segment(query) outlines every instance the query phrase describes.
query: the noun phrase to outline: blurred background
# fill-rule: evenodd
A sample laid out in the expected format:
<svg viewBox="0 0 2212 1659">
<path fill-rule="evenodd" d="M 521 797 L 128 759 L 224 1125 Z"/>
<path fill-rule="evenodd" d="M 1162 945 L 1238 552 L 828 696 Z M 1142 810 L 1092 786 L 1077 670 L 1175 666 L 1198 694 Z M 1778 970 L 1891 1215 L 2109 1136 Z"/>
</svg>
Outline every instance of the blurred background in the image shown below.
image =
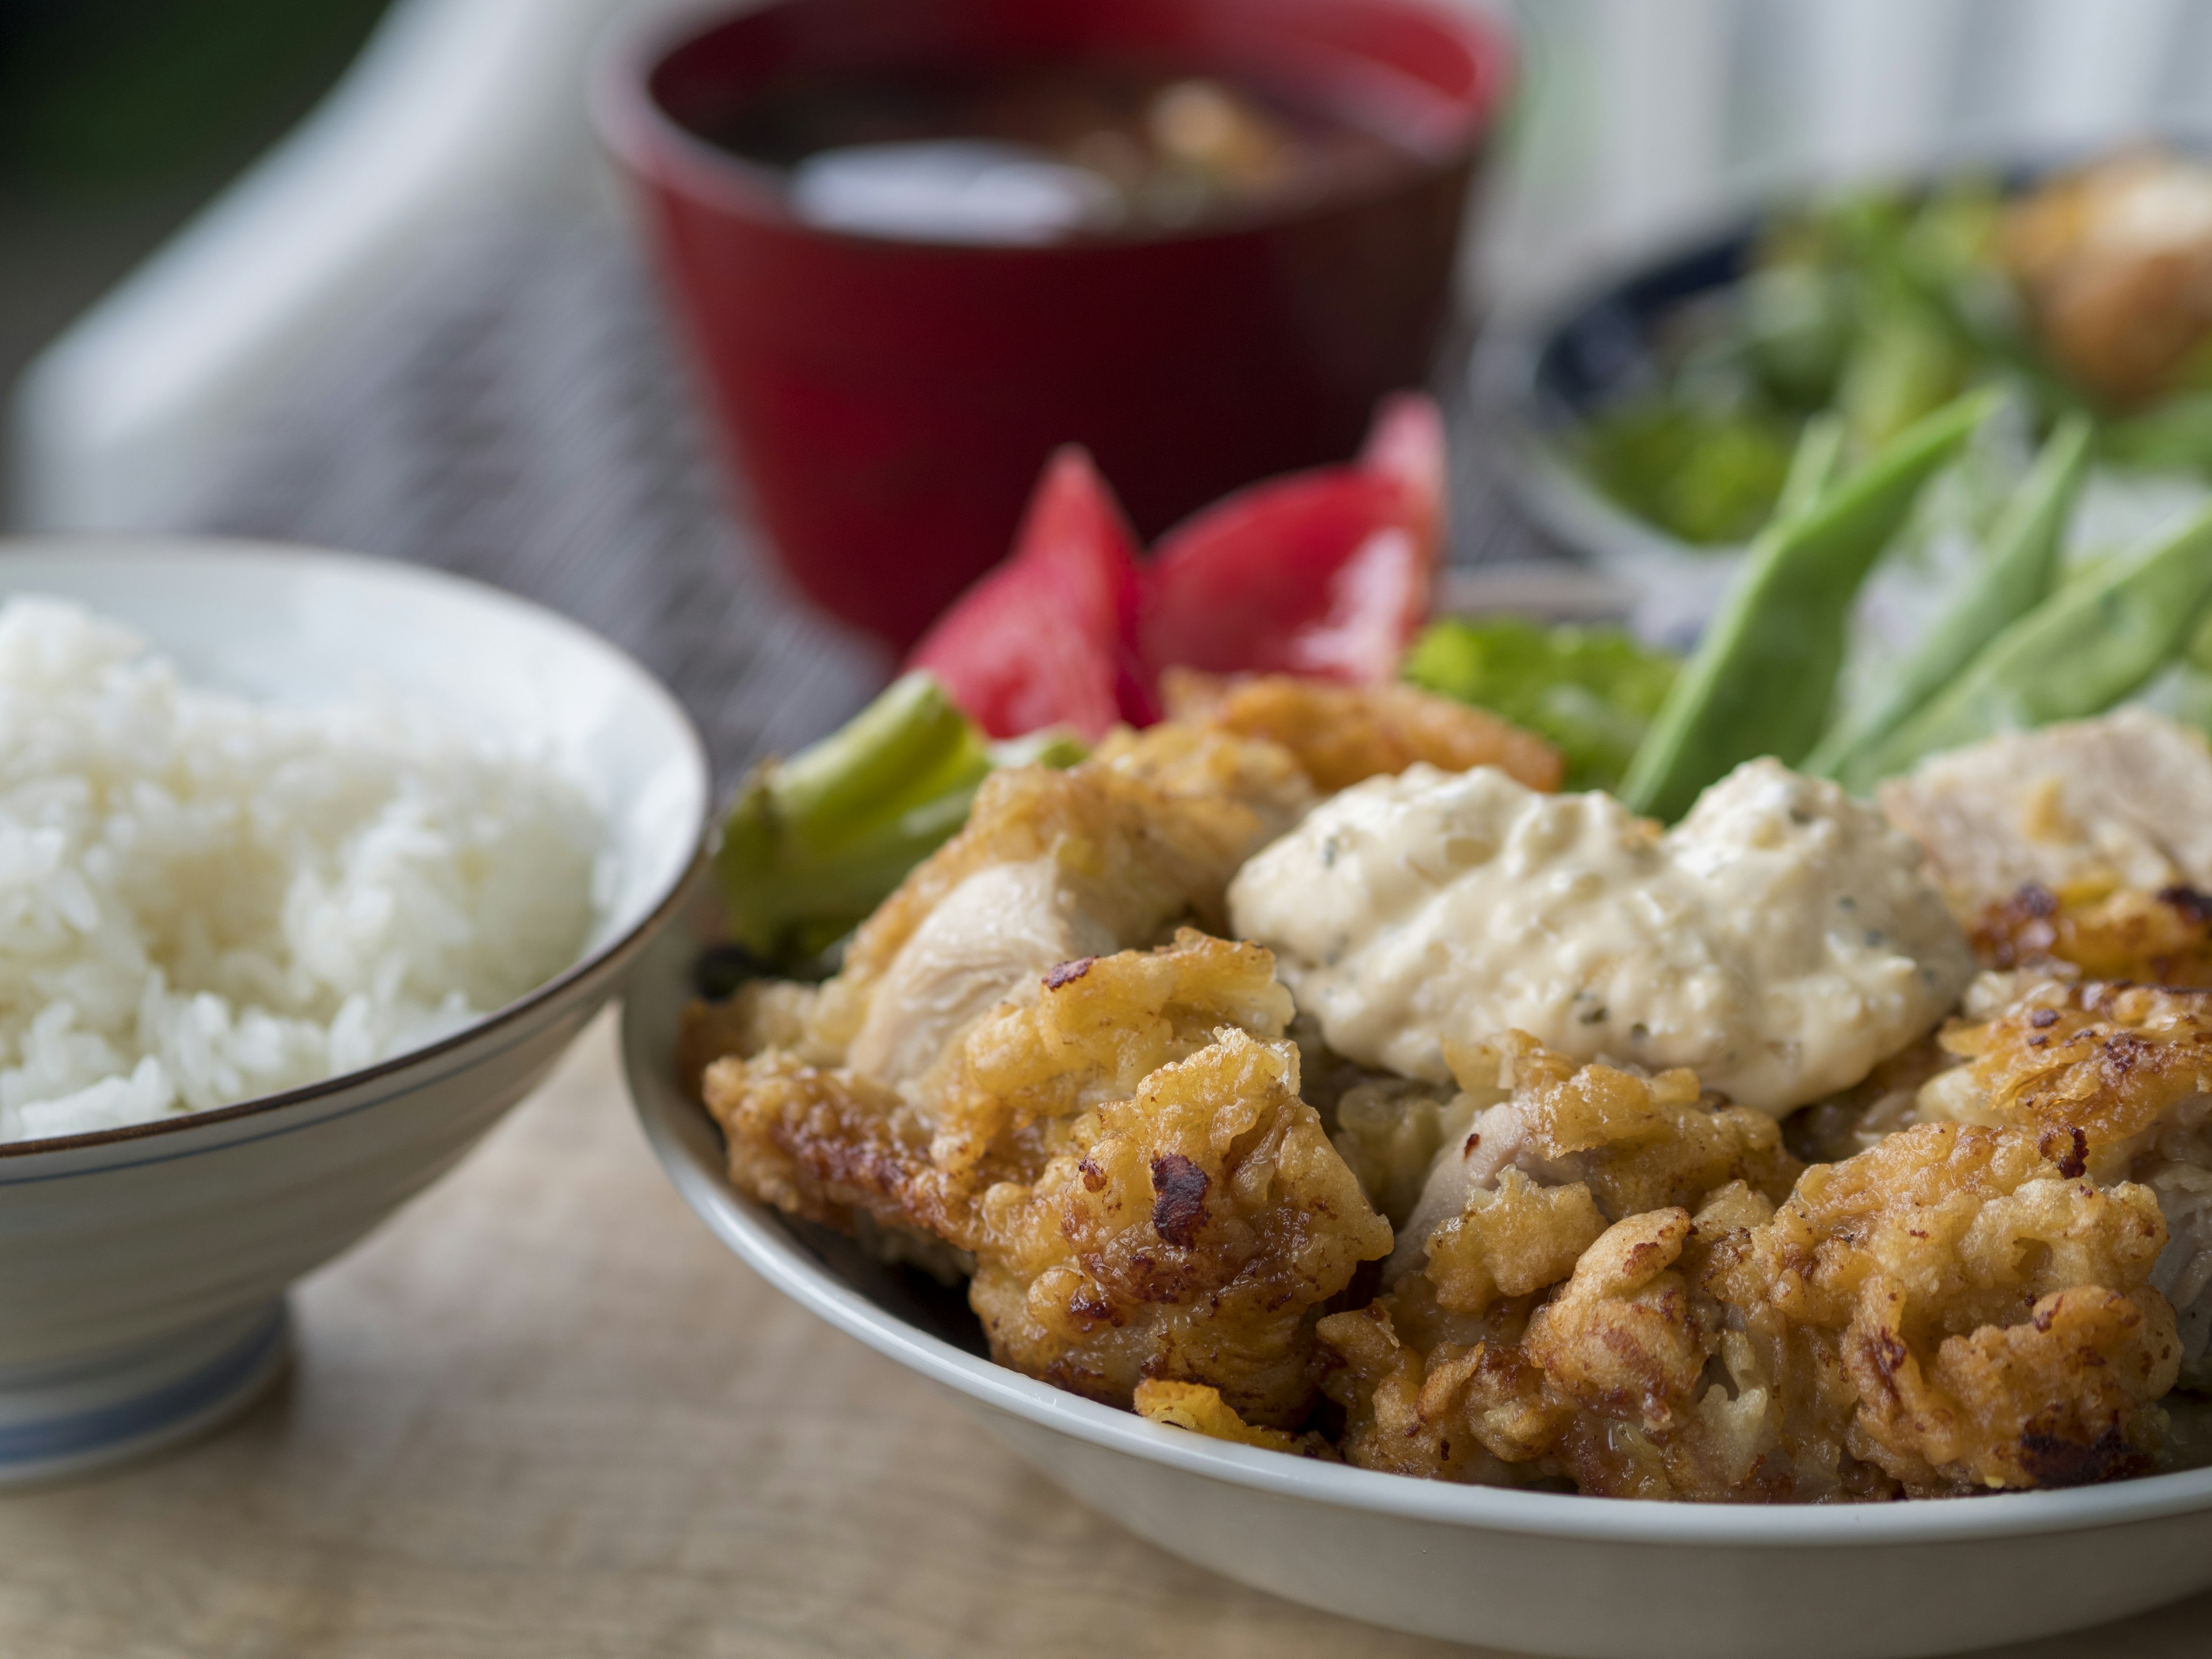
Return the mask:
<svg viewBox="0 0 2212 1659">
<path fill-rule="evenodd" d="M 744 564 L 745 531 L 723 511 L 622 201 L 589 135 L 583 92 L 593 45 L 619 19 L 665 0 L 0 0 L 0 380 L 9 386 L 3 514 L 13 528 L 190 528 L 255 533 L 423 559 L 526 586 L 638 649 L 684 690 L 726 758 L 762 740 L 738 706 L 767 678 L 802 690 L 816 660 L 864 661 L 860 647 L 783 623 L 738 673 L 708 666 L 706 635 L 737 627 L 750 602 L 716 572 Z M 1474 308 L 1511 310 L 1765 196 L 1807 181 L 1917 173 L 1956 159 L 2075 153 L 2153 131 L 2187 137 L 2212 125 L 2212 0 L 1519 0 L 1522 75 L 1462 280 Z M 1553 544 L 1498 502 L 1461 409 L 1455 551 L 1463 562 L 1545 556 Z M 609 572 L 631 572 L 617 601 Z"/>
<path fill-rule="evenodd" d="M 4 510 L 16 526 L 176 524 L 204 501 L 209 476 L 285 384 L 358 319 L 364 299 L 429 267 L 493 216 L 618 229 L 585 133 L 580 89 L 591 44 L 611 19 L 654 0 L 0 0 L 0 377 L 15 387 Z M 1793 179 L 1914 167 L 1951 156 L 2088 145 L 2137 131 L 2191 131 L 2212 118 L 2212 6 L 2199 0 L 1520 0 L 1526 74 L 1475 273 L 1492 295 L 1513 295 Z"/>
</svg>

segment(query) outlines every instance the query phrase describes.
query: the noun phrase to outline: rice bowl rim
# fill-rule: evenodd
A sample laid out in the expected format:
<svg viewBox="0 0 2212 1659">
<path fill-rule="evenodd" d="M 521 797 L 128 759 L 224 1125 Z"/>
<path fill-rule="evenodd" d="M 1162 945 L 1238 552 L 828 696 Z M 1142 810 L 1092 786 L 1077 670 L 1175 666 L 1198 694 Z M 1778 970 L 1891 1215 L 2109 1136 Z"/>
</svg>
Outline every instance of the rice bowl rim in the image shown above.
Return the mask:
<svg viewBox="0 0 2212 1659">
<path fill-rule="evenodd" d="M 714 808 L 711 768 L 696 722 L 661 681 L 613 642 L 550 608 L 477 579 L 400 560 L 252 538 L 79 532 L 0 537 L 0 605 L 15 595 L 3 583 L 18 561 L 50 556 L 84 563 L 212 559 L 231 563 L 261 563 L 296 571 L 303 562 L 386 580 L 454 591 L 519 611 L 572 644 L 611 657 L 666 715 L 700 783 L 701 817 L 691 837 L 691 853 L 655 902 L 632 927 L 526 993 L 439 1039 L 319 1082 L 201 1111 L 185 1111 L 97 1132 L 0 1142 L 0 1159 L 99 1148 L 250 1117 L 327 1098 L 453 1053 L 549 1004 L 580 982 L 622 967 L 674 915 L 705 867 Z"/>
</svg>

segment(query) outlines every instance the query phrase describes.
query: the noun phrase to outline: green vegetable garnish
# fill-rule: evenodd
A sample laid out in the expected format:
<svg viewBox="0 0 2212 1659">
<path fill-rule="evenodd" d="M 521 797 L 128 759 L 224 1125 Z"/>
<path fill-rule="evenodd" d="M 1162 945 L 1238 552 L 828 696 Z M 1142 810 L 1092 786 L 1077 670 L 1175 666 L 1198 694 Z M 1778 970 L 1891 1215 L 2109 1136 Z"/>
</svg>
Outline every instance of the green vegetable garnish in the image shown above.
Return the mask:
<svg viewBox="0 0 2212 1659">
<path fill-rule="evenodd" d="M 1794 519 L 1814 504 L 1841 474 L 1845 429 L 1842 418 L 1832 413 L 1813 416 L 1802 431 L 1772 515 L 1776 524 Z"/>
<path fill-rule="evenodd" d="M 1671 821 L 1686 811 L 1699 792 L 1744 760 L 1768 754 L 1793 763 L 1812 749 L 1827 721 L 1844 655 L 1851 602 L 1876 560 L 1905 520 L 1928 478 L 1957 454 L 1996 403 L 1993 394 L 1965 398 L 1915 425 L 1849 477 L 1795 516 L 1776 520 L 1753 543 L 1742 571 L 1636 754 L 1620 793 L 1635 811 Z"/>
<path fill-rule="evenodd" d="M 1834 726 L 1806 759 L 1803 769 L 1862 790 L 1872 782 L 1863 758 L 1950 682 L 2001 632 L 2045 599 L 2056 582 L 2066 529 L 2088 465 L 2094 428 L 2077 416 L 2066 421 L 2044 446 L 2033 468 L 2012 496 L 1992 534 L 1990 555 L 1956 603 L 1928 632 L 1881 695 L 1855 718 Z"/>
<path fill-rule="evenodd" d="M 787 760 L 763 761 L 742 782 L 725 821 L 714 865 L 732 939 L 764 964 L 804 966 L 870 914 L 916 864 L 963 827 L 980 782 L 997 765 L 1033 763 L 1066 767 L 1084 757 L 1085 746 L 1066 733 L 1044 732 L 1006 744 L 990 744 L 927 672 L 901 678 L 838 732 Z"/>
<path fill-rule="evenodd" d="M 1675 677 L 1678 665 L 1672 657 L 1649 650 L 1622 629 L 1543 626 L 1516 617 L 1474 621 L 1449 619 L 1434 623 L 1417 640 L 1406 662 L 1405 677 L 1414 684 L 1490 710 L 1543 737 L 1559 748 L 1567 764 L 1566 788 L 1607 788 L 1618 782 Z"/>
<path fill-rule="evenodd" d="M 1720 545 L 1740 542 L 1754 532 L 1771 514 L 1789 466 L 1788 428 L 1771 421 L 1669 404 L 1626 407 L 1595 416 L 1582 434 L 1586 464 L 1600 488 L 1625 508 L 1695 545 Z"/>
<path fill-rule="evenodd" d="M 2181 395 L 2152 409 L 2109 422 L 2103 431 L 2100 448 L 2103 458 L 2115 465 L 2134 471 L 2212 472 L 2212 392 Z"/>
<path fill-rule="evenodd" d="M 1837 399 L 1856 454 L 1869 455 L 1960 394 L 1971 366 L 1955 336 L 1938 313 L 1899 284 L 1878 284 L 1873 291 L 1885 297 L 1868 301 L 1865 321 L 1844 371 Z"/>
<path fill-rule="evenodd" d="M 2100 714 L 2146 684 L 2187 650 L 2212 594 L 2212 507 L 2207 507 L 2171 535 L 2133 558 L 2113 561 L 2089 579 L 2067 583 L 1993 639 L 1953 682 L 1868 757 L 1866 771 L 1872 778 L 1894 775 L 1932 753 L 1980 740 L 1995 733 Z"/>
</svg>

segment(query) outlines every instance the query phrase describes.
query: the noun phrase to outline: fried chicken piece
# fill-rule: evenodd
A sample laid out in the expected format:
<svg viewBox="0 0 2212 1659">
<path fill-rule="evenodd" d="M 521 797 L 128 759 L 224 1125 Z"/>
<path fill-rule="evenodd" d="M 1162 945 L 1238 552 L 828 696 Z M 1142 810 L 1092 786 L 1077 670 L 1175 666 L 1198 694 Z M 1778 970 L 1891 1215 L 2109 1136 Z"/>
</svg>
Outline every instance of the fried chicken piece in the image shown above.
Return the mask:
<svg viewBox="0 0 2212 1659">
<path fill-rule="evenodd" d="M 973 1177 L 939 1171 L 928 1160 L 930 1130 L 899 1097 L 845 1070 L 809 1065 L 785 1049 L 771 1049 L 756 1056 L 727 1055 L 708 1066 L 702 1079 L 702 1100 L 725 1135 L 731 1182 L 741 1192 L 800 1218 L 852 1232 L 857 1215 L 866 1215 L 879 1226 L 907 1229 L 958 1243 L 972 1236 Z"/>
<path fill-rule="evenodd" d="M 1289 825 L 1311 799 L 1310 787 L 1286 750 L 1224 734 L 1164 726 L 1108 744 L 1093 759 L 1064 772 L 1031 767 L 1000 771 L 984 781 L 964 830 L 915 869 L 853 938 L 841 973 L 823 987 L 808 1022 L 811 1042 L 872 1081 L 896 1089 L 912 1085 L 933 1068 L 967 1025 L 1057 963 L 1152 943 L 1185 915 L 1220 930 L 1226 882 L 1250 852 Z"/>
<path fill-rule="evenodd" d="M 1229 678 L 1172 667 L 1163 677 L 1162 696 L 1171 719 L 1279 744 L 1291 751 L 1319 790 L 1332 793 L 1373 776 L 1398 774 L 1419 761 L 1454 773 L 1484 765 L 1498 766 L 1529 789 L 1557 791 L 1564 777 L 1564 760 L 1548 743 L 1488 712 L 1402 684 L 1351 686 L 1284 676 Z"/>
<path fill-rule="evenodd" d="M 1497 762 L 1556 787 L 1559 761 L 1546 744 L 1478 711 L 1405 687 L 1342 688 L 1273 678 L 1219 686 L 1222 705 L 1207 717 L 1112 732 L 1088 761 L 1071 769 L 1009 769 L 985 781 L 963 831 L 916 868 L 853 937 L 841 971 L 807 1005 L 803 1036 L 781 1035 L 776 1045 L 911 1096 L 971 1024 L 1056 964 L 1152 943 L 1182 918 L 1224 932 L 1225 884 L 1250 853 L 1293 824 L 1323 788 L 1427 758 L 1458 767 Z M 696 1058 L 749 1052 L 745 1012 L 701 1011 L 690 1022 Z"/>
<path fill-rule="evenodd" d="M 1073 1120 L 1106 1103 L 1131 1099 L 1151 1073 L 1210 1046 L 1224 1029 L 1240 1029 L 1267 1041 L 1281 1036 L 1290 1006 L 1264 950 L 1183 930 L 1169 946 L 1059 964 L 1038 978 L 1032 1000 L 1006 1001 L 968 1029 L 927 1090 L 897 1093 L 848 1068 L 818 1066 L 785 1048 L 723 1058 L 704 1073 L 702 1097 L 726 1134 L 734 1185 L 789 1212 L 849 1230 L 855 1214 L 939 1235 L 963 1249 L 975 1248 L 974 1200 L 992 1180 L 1034 1181 L 1053 1155 L 1066 1149 Z"/>
<path fill-rule="evenodd" d="M 1210 1384 L 1246 1419 L 1268 1427 L 1296 1425 L 1311 1402 L 1312 1310 L 1344 1288 L 1359 1262 L 1387 1255 L 1392 1237 L 1297 1091 L 1297 1049 L 1276 1040 L 1289 1009 L 1265 951 L 1188 933 L 1166 950 L 1125 952 L 1046 975 L 1035 1004 L 1006 1006 L 971 1030 L 957 1054 L 943 1121 L 853 1071 L 807 1066 L 782 1051 L 720 1060 L 705 1075 L 705 1099 L 727 1139 L 733 1184 L 794 1214 L 849 1229 L 862 1217 L 895 1237 L 940 1239 L 974 1264 L 970 1297 L 1000 1361 L 1089 1396 L 1126 1406 L 1146 1376 Z"/>
<path fill-rule="evenodd" d="M 2212 897 L 2187 886 L 2172 885 L 2154 893 L 2114 886 L 2106 879 L 2075 883 L 2058 892 L 2031 884 L 1986 912 L 1969 931 L 1977 957 L 1991 969 L 2069 967 L 2094 980 L 2136 981 L 2169 987 L 2212 988 Z"/>
<path fill-rule="evenodd" d="M 2172 1385 L 2179 1352 L 2170 1310 L 2148 1282 L 2166 1234 L 2154 1194 L 2142 1185 L 2097 1186 L 2017 1130 L 1930 1124 L 1906 1129 L 1843 1163 L 1807 1169 L 1777 1209 L 1791 1167 L 1777 1148 L 1753 1147 L 1755 1182 L 1730 1172 L 1690 1079 L 1637 1079 L 1598 1066 L 1577 1068 L 1519 1038 L 1467 1059 L 1468 1082 L 1498 1075 L 1544 1143 L 1611 1131 L 1600 1179 L 1553 1183 L 1509 1160 L 1492 1183 L 1462 1183 L 1459 1213 L 1407 1228 L 1390 1290 L 1368 1308 L 1324 1318 L 1317 1331 L 1334 1363 L 1323 1386 L 1346 1411 L 1344 1455 L 1356 1465 L 1447 1479 L 1514 1484 L 1566 1482 L 1594 1494 L 1721 1500 L 1815 1500 L 2070 1484 L 2149 1468 L 2165 1420 L 2154 1402 Z"/>
<path fill-rule="evenodd" d="M 779 1048 L 820 1062 L 829 1057 L 808 1052 L 807 1021 L 817 992 L 811 985 L 761 978 L 743 983 L 728 999 L 715 1002 L 695 998 L 684 1007 L 678 1040 L 678 1073 L 695 1093 L 703 1087 L 703 1073 L 714 1061 L 729 1054 L 749 1055 Z"/>
<path fill-rule="evenodd" d="M 1431 1236 L 1439 1226 L 1459 1226 L 1488 1202 L 1509 1168 L 1546 1187 L 1584 1186 L 1595 1212 L 1608 1222 L 1659 1208 L 1693 1205 L 1714 1189 L 1741 1179 L 1776 1200 L 1787 1194 L 1800 1166 L 1782 1147 L 1780 1129 L 1771 1116 L 1701 1096 L 1694 1073 L 1677 1068 L 1648 1079 L 1600 1062 L 1581 1066 L 1517 1030 L 1482 1044 L 1448 1046 L 1446 1055 L 1462 1090 L 1448 1136 L 1385 1277 L 1388 1283 L 1417 1265 Z"/>
<path fill-rule="evenodd" d="M 1334 1449 L 1317 1432 L 1293 1435 L 1282 1431 L 1250 1425 L 1228 1407 L 1218 1390 L 1205 1385 L 1147 1378 L 1136 1384 L 1132 1409 L 1146 1420 L 1233 1443 L 1335 1462 Z"/>
<path fill-rule="evenodd" d="M 1325 1104 L 1313 1086 L 1315 1056 L 1302 1042 L 1303 1073 L 1309 1080 L 1304 1092 L 1330 1126 L 1331 1139 L 1353 1171 L 1370 1202 L 1396 1227 L 1403 1227 L 1415 1209 L 1450 1125 L 1463 1126 L 1466 1111 L 1455 1109 L 1456 1091 L 1417 1080 L 1371 1073 L 1339 1062 L 1353 1079 Z"/>
<path fill-rule="evenodd" d="M 1248 1423 L 1288 1428 L 1303 1419 L 1313 1401 L 1313 1324 L 1318 1307 L 1345 1287 L 1358 1264 L 1389 1253 L 1390 1227 L 1370 1210 L 1311 1108 L 1297 1097 L 1297 1049 L 1232 1030 L 1190 1059 L 1164 1066 L 1146 1079 L 1133 1100 L 1108 1104 L 1074 1125 L 1069 1150 L 1054 1158 L 1033 1183 L 997 1182 L 981 1196 L 972 1300 L 999 1362 L 1092 1398 L 1126 1406 L 1145 1377 L 1207 1383 Z"/>
<path fill-rule="evenodd" d="M 1943 1032 L 1943 1047 L 1969 1063 L 1931 1079 L 1918 1097 L 1923 1119 L 2014 1126 L 2037 1138 L 2068 1170 L 2105 1182 L 2131 1179 L 2156 1194 L 2170 1237 L 2151 1280 L 2176 1309 L 2182 1341 L 2184 1379 L 2191 1388 L 2212 1389 L 2212 992 L 2060 981 L 2009 982 L 1991 976 L 1965 1018 Z"/>
<path fill-rule="evenodd" d="M 1569 1279 L 1546 1299 L 1494 1304 L 1480 1322 L 1438 1316 L 1419 1278 L 1365 1309 L 1324 1319 L 1318 1332 L 1336 1363 L 1323 1385 L 1347 1412 L 1342 1451 L 1354 1465 L 1433 1478 L 1504 1485 L 1568 1485 L 1589 1494 L 1647 1498 L 1747 1498 L 1790 1496 L 1759 1467 L 1769 1437 L 1764 1395 L 1713 1386 L 1698 1393 L 1717 1345 L 1717 1308 L 1698 1291 L 1686 1251 L 1698 1226 L 1685 1210 L 1672 1206 L 1614 1223 L 1583 1254 Z M 1765 1202 L 1738 1185 L 1730 1200 L 1759 1208 Z"/>
<path fill-rule="evenodd" d="M 1747 1381 L 1765 1385 L 1821 1465 L 1832 1448 L 1881 1468 L 1912 1495 L 2081 1483 L 2147 1470 L 2163 1425 L 2154 1402 L 2173 1385 L 2179 1354 L 2171 1310 L 2148 1281 L 2166 1233 L 2152 1193 L 2132 1183 L 2104 1189 L 2073 1175 L 2023 1133 L 1932 1122 L 1905 1130 L 1843 1164 L 1811 1168 L 1771 1223 L 1717 1243 L 1705 1282 L 1750 1338 Z"/>
<path fill-rule="evenodd" d="M 967 1029 L 942 1070 L 922 1085 L 934 1128 L 930 1156 L 939 1169 L 963 1170 L 989 1153 L 1032 1170 L 1059 1146 L 1052 1133 L 1085 1110 L 1133 1097 L 1144 1079 L 1163 1065 L 1194 1054 L 1229 1026 L 1265 1039 L 1280 1037 L 1292 1013 L 1291 997 L 1275 977 L 1272 957 L 1260 947 L 1215 939 L 1186 928 L 1169 948 L 1060 963 L 1042 975 L 1035 1000 L 1008 1000 Z"/>
<path fill-rule="evenodd" d="M 2212 752 L 2197 735 L 2149 710 L 2130 706 L 2098 719 L 2008 734 L 1929 758 L 1910 775 L 1883 783 L 1878 796 L 1883 813 L 1926 849 L 1930 872 L 1963 926 L 1974 927 L 2028 886 L 2062 895 L 2087 887 L 2154 893 L 2173 886 L 2212 890 Z"/>
</svg>

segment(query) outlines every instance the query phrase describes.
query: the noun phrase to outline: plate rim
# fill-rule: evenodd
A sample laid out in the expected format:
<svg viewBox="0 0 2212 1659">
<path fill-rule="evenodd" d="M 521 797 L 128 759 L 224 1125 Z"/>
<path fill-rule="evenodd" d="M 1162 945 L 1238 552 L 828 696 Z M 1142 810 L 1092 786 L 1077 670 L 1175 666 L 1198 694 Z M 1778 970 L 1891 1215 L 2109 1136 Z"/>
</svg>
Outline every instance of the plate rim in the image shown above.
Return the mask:
<svg viewBox="0 0 2212 1659">
<path fill-rule="evenodd" d="M 1563 1494 L 1425 1480 L 1235 1445 L 1152 1423 L 971 1355 L 879 1307 L 813 1256 L 760 1205 L 731 1188 L 720 1166 L 702 1166 L 677 1127 L 676 1113 L 692 1113 L 720 1139 L 720 1132 L 677 1085 L 673 1042 L 657 1039 L 640 994 L 649 991 L 661 952 L 695 951 L 705 940 L 695 912 L 655 939 L 623 1000 L 619 1036 L 624 1085 L 653 1155 L 689 1207 L 741 1260 L 798 1305 L 888 1358 L 976 1402 L 1105 1449 L 1271 1496 L 1468 1530 L 1547 1537 L 1574 1543 L 1791 1551 L 1915 1547 L 2097 1530 L 2212 1512 L 2212 1468 L 2160 1474 L 2080 1488 L 1856 1504 L 1719 1504 Z"/>
</svg>

